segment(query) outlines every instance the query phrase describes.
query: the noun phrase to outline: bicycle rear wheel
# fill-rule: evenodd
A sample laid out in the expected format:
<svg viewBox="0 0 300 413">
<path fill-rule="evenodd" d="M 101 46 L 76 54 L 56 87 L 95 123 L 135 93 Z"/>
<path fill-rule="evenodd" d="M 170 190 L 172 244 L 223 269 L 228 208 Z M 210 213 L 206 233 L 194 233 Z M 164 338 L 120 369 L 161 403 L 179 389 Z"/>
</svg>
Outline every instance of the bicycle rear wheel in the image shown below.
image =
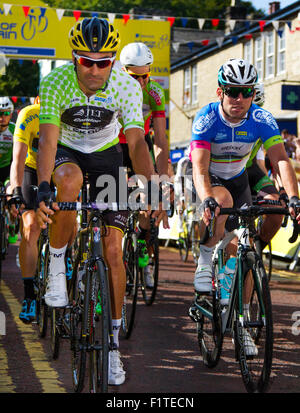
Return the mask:
<svg viewBox="0 0 300 413">
<path fill-rule="evenodd" d="M 244 311 L 244 316 L 243 323 L 241 323 L 237 314 L 235 324 L 235 337 L 236 353 L 239 361 L 242 376 L 245 387 L 248 392 L 265 392 L 268 390 L 272 365 L 273 347 L 273 332 L 272 309 L 268 280 L 262 261 L 257 257 L 251 270 L 254 278 L 254 286 L 249 306 L 249 310 Z M 252 260 L 249 257 L 248 261 Z"/>
<path fill-rule="evenodd" d="M 138 286 L 138 280 L 139 268 L 137 247 L 137 243 L 136 234 L 127 234 L 124 239 L 123 254 L 123 261 L 125 266 L 126 274 L 126 290 L 125 294 L 123 307 L 122 312 L 122 319 L 121 330 L 127 340 L 130 337 L 134 324 L 137 300 Z"/>
<path fill-rule="evenodd" d="M 153 278 L 153 287 L 147 287 L 145 273 L 144 268 L 140 268 L 140 275 L 142 292 L 143 298 L 146 304 L 147 305 L 151 305 L 154 301 L 156 294 L 158 285 L 159 267 L 159 242 L 157 236 L 151 245 L 148 249 L 149 253 L 149 263 L 148 267 L 151 274 Z"/>
</svg>

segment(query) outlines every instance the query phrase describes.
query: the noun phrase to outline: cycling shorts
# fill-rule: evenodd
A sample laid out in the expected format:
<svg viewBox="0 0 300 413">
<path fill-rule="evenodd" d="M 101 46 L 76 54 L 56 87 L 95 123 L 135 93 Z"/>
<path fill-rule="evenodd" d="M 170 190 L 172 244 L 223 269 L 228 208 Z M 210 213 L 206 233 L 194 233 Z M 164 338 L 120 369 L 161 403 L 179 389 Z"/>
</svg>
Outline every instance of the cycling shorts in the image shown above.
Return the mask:
<svg viewBox="0 0 300 413">
<path fill-rule="evenodd" d="M 24 173 L 22 187 L 22 194 L 25 201 L 25 210 L 34 210 L 37 206 L 37 192 L 34 188 L 38 189 L 37 188 L 38 182 L 36 169 L 30 167 L 26 165 L 25 164 Z"/>
<path fill-rule="evenodd" d="M 100 176 L 109 175 L 113 180 L 115 184 L 113 189 L 116 193 L 113 196 L 113 201 L 118 203 L 119 197 L 119 168 L 123 168 L 123 161 L 122 150 L 120 144 L 117 144 L 103 151 L 90 153 L 83 153 L 58 144 L 54 171 L 64 164 L 72 163 L 78 165 L 84 175 L 88 173 L 89 189 L 89 195 L 90 201 L 109 202 L 108 198 L 99 199 L 100 191 L 106 192 L 109 184 L 106 182 L 102 185 L 97 185 L 97 180 Z M 105 211 L 103 215 L 105 223 L 108 227 L 112 227 L 124 232 L 127 221 L 128 213 L 127 211 L 119 211 L 115 212 L 111 211 Z"/>
<path fill-rule="evenodd" d="M 247 170 L 249 181 L 250 188 L 253 195 L 264 197 L 269 194 L 279 194 L 272 180 L 267 176 L 266 176 L 257 163 L 254 162 Z"/>
<path fill-rule="evenodd" d="M 1 168 L 0 169 L 0 181 L 3 185 L 5 184 L 8 179 L 9 181 L 10 173 L 10 167 L 12 166 L 8 165 L 6 166 L 5 166 Z"/>
</svg>

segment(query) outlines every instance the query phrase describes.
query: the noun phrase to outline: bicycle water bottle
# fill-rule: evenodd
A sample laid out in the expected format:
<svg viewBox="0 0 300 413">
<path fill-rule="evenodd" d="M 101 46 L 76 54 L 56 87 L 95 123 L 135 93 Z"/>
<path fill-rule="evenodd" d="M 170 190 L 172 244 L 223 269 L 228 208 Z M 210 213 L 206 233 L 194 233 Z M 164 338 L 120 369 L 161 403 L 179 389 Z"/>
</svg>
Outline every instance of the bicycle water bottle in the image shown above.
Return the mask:
<svg viewBox="0 0 300 413">
<path fill-rule="evenodd" d="M 228 303 L 228 301 L 226 291 L 224 288 L 224 286 L 225 280 L 224 282 L 225 273 L 224 275 L 225 269 L 225 265 L 219 270 L 218 275 L 218 279 L 220 287 L 220 301 L 222 305 L 224 305 Z"/>
<path fill-rule="evenodd" d="M 232 282 L 235 271 L 236 263 L 236 258 L 234 257 L 230 257 L 232 258 L 228 259 L 225 265 L 221 270 L 222 271 L 220 285 L 221 283 L 221 299 L 220 301 L 222 305 L 228 305 L 230 296 Z"/>
</svg>

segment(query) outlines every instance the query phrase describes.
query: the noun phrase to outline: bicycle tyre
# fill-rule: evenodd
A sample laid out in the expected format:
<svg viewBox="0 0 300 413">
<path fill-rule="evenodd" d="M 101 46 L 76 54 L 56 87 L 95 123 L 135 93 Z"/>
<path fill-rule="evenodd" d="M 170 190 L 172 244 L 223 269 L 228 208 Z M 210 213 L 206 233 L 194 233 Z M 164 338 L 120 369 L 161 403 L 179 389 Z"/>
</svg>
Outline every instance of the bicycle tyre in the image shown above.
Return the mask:
<svg viewBox="0 0 300 413">
<path fill-rule="evenodd" d="M 153 277 L 153 287 L 149 288 L 146 284 L 146 280 L 143 268 L 139 268 L 141 284 L 142 293 L 145 304 L 148 306 L 152 305 L 155 299 L 158 286 L 159 266 L 159 242 L 157 236 L 151 245 L 152 251 L 149 255 L 149 268 L 151 273 Z"/>
<path fill-rule="evenodd" d="M 126 289 L 122 311 L 122 318 L 121 331 L 127 340 L 131 335 L 134 325 L 136 309 L 138 290 L 138 286 L 139 264 L 138 260 L 137 239 L 136 234 L 129 234 L 131 233 L 125 235 L 123 247 L 123 260 L 125 268 L 126 274 Z"/>
<path fill-rule="evenodd" d="M 258 276 L 258 283 L 254 283 L 254 285 L 248 313 L 244 318 L 244 325 L 241 325 L 237 313 L 234 328 L 236 353 L 245 387 L 248 393 L 263 393 L 268 390 L 270 383 L 270 376 L 272 367 L 273 347 L 273 326 L 271 297 L 269 287 L 268 278 L 261 259 L 257 255 L 251 270 Z M 245 328 L 251 337 L 256 347 L 257 354 L 247 355 L 247 346 L 242 338 L 245 333 Z M 248 261 L 253 260 L 253 254 L 249 256 Z M 261 295 L 261 302 L 259 298 Z M 263 304 L 264 310 L 261 304 Z"/>
<path fill-rule="evenodd" d="M 52 308 L 50 311 L 50 346 L 52 358 L 54 360 L 58 359 L 59 355 L 60 343 L 59 330 L 57 325 L 57 321 L 58 321 L 60 316 L 59 311 L 58 309 Z"/>
<path fill-rule="evenodd" d="M 96 270 L 93 277 L 92 288 L 93 293 L 90 298 L 90 302 L 93 303 L 93 309 L 95 302 L 95 297 L 97 302 L 101 307 L 101 312 L 99 312 L 91 319 L 93 322 L 93 326 L 91 326 L 90 345 L 96 347 L 96 349 L 90 352 L 89 368 L 90 384 L 90 392 L 108 393 L 108 369 L 109 347 L 109 326 L 110 320 L 110 298 L 108 288 L 107 270 L 103 262 L 101 260 L 96 263 Z"/>
<path fill-rule="evenodd" d="M 178 245 L 180 258 L 182 262 L 186 262 L 188 258 L 189 250 L 189 245 L 188 238 L 186 237 L 180 237 L 177 242 Z"/>
<path fill-rule="evenodd" d="M 71 362 L 73 386 L 75 392 L 80 393 L 83 389 L 85 376 L 86 366 L 87 344 L 85 333 L 86 327 L 85 329 L 83 318 L 84 311 L 86 310 L 86 303 L 88 300 L 86 298 L 87 294 L 85 291 L 84 298 L 81 291 L 79 291 L 77 281 L 77 272 L 80 261 L 78 257 L 74 266 L 75 276 L 71 294 L 73 304 L 70 316 L 70 328 L 71 350 Z"/>
<path fill-rule="evenodd" d="M 268 271 L 267 272 L 269 282 L 271 280 L 272 272 L 272 252 L 271 241 L 267 244 L 266 249 L 267 247 L 268 251 L 266 251 L 266 262 Z M 256 250 L 261 259 L 263 260 L 263 251 L 261 251 L 260 244 L 258 241 L 255 241 L 255 244 Z M 258 219 L 257 224 L 257 231 L 259 234 L 262 225 L 263 223 L 263 218 L 261 215 Z"/>
<path fill-rule="evenodd" d="M 49 246 L 48 241 L 45 246 L 41 249 L 40 254 L 39 260 L 37 268 L 37 274 L 36 278 L 37 290 L 36 298 L 37 304 L 37 322 L 39 334 L 39 338 L 43 338 L 47 335 L 48 321 L 48 315 L 49 311 L 44 298 L 46 290 L 46 282 L 48 270 L 49 258 Z"/>
</svg>

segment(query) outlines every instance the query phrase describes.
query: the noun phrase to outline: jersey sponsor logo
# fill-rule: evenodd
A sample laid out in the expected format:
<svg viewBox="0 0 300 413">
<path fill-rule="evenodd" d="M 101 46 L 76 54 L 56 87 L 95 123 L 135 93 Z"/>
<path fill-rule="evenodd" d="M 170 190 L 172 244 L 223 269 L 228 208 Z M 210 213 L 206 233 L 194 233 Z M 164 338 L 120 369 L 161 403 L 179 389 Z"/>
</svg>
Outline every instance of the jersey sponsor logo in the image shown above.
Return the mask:
<svg viewBox="0 0 300 413">
<path fill-rule="evenodd" d="M 35 119 L 38 119 L 39 117 L 39 115 L 37 114 L 33 114 L 35 115 L 31 115 L 25 119 L 25 121 L 20 125 L 20 129 L 25 130 L 26 126 Z"/>
<path fill-rule="evenodd" d="M 210 129 L 217 119 L 214 112 L 210 112 L 210 113 L 201 116 L 194 122 L 192 130 L 194 134 L 199 134 L 204 133 L 209 129 Z"/>
<path fill-rule="evenodd" d="M 224 132 L 218 132 L 215 138 L 215 141 L 219 141 L 224 139 L 228 139 L 227 134 Z"/>
<path fill-rule="evenodd" d="M 102 97 L 98 96 L 100 97 L 95 97 L 95 99 L 93 100 L 103 102 L 112 103 L 112 97 Z"/>
<path fill-rule="evenodd" d="M 236 134 L 238 136 L 247 136 L 247 131 L 237 131 Z"/>
<path fill-rule="evenodd" d="M 276 121 L 272 115 L 272 114 L 264 110 L 260 109 L 256 109 L 253 111 L 253 115 L 252 115 L 254 120 L 260 123 L 263 123 L 272 128 L 270 129 L 277 130 L 278 128 L 278 126 Z"/>
<path fill-rule="evenodd" d="M 6 141 L 12 142 L 13 140 L 13 136 L 11 135 L 2 135 L 1 138 L 1 140 Z"/>
<path fill-rule="evenodd" d="M 160 106 L 162 102 L 161 103 L 161 99 L 160 97 L 155 90 L 154 91 L 153 89 L 149 91 L 149 95 L 153 98 L 158 106 Z"/>
</svg>

